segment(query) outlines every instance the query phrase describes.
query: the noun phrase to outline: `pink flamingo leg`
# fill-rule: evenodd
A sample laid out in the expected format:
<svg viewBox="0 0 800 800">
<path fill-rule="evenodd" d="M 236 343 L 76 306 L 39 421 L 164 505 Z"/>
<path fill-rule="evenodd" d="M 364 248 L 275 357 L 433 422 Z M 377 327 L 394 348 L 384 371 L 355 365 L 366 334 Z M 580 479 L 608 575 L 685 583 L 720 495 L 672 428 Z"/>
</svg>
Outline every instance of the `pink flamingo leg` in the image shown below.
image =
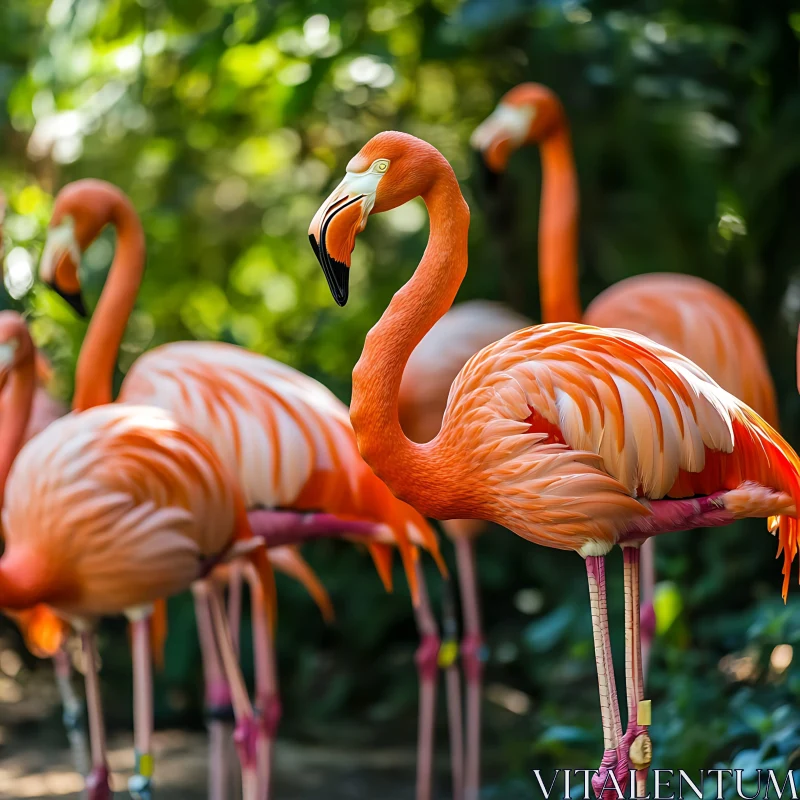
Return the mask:
<svg viewBox="0 0 800 800">
<path fill-rule="evenodd" d="M 649 538 L 641 547 L 640 567 L 642 592 L 641 601 L 641 620 L 640 627 L 642 658 L 642 668 L 643 678 L 646 683 L 651 647 L 655 632 L 656 620 L 654 605 L 655 573 L 655 542 Z"/>
<path fill-rule="evenodd" d="M 150 619 L 152 607 L 128 613 L 132 629 L 133 684 L 134 694 L 134 735 L 135 771 L 128 784 L 130 796 L 138 800 L 151 800 L 153 792 L 152 778 L 153 774 L 152 736 L 154 724 L 153 707 L 152 657 L 150 630 Z"/>
<path fill-rule="evenodd" d="M 617 797 L 617 791 L 609 788 L 603 792 L 603 787 L 607 784 L 608 772 L 616 772 L 622 732 L 614 674 L 607 615 L 605 560 L 604 556 L 587 556 L 585 560 L 588 580 L 599 692 L 605 751 L 599 768 L 591 783 L 598 798 L 602 800 L 611 800 Z"/>
<path fill-rule="evenodd" d="M 486 651 L 482 630 L 474 545 L 472 537 L 460 536 L 455 541 L 465 634 L 461 649 L 467 687 L 467 725 L 464 793 L 465 800 L 477 800 L 480 792 L 481 727 L 482 681 L 486 655 Z"/>
<path fill-rule="evenodd" d="M 227 609 L 229 630 L 234 651 L 238 656 L 240 648 L 240 639 L 242 604 L 242 591 L 243 581 L 241 565 L 233 561 L 228 568 L 228 596 Z"/>
<path fill-rule="evenodd" d="M 208 768 L 209 800 L 228 800 L 229 776 L 226 754 L 230 730 L 230 720 L 233 713 L 231 696 L 224 669 L 214 636 L 214 629 L 209 606 L 199 593 L 195 592 L 194 597 L 196 621 L 202 656 L 205 686 L 205 700 L 206 722 L 209 735 L 209 759 Z"/>
<path fill-rule="evenodd" d="M 416 800 L 431 800 L 432 794 L 433 769 L 434 730 L 440 641 L 435 618 L 431 607 L 420 559 L 418 557 L 415 567 L 419 590 L 419 604 L 415 608 L 415 616 L 421 640 L 415 656 L 420 684 L 418 734 Z"/>
<path fill-rule="evenodd" d="M 256 697 L 255 709 L 258 719 L 258 725 L 252 746 L 257 756 L 260 789 L 259 796 L 268 800 L 270 793 L 273 754 L 275 737 L 282 713 L 279 691 L 273 639 L 266 613 L 266 607 L 263 588 L 254 567 L 249 564 L 245 566 L 245 574 L 251 593 L 252 631 L 255 661 Z"/>
<path fill-rule="evenodd" d="M 640 625 L 640 552 L 637 546 L 623 547 L 624 565 L 626 635 L 626 677 L 628 716 L 627 728 L 620 754 L 620 773 L 618 779 L 628 781 L 630 767 L 637 768 L 635 797 L 644 797 L 652 749 L 647 729 L 649 708 L 641 705 L 644 698 L 644 685 Z M 645 713 L 640 719 L 640 709 Z"/>
<path fill-rule="evenodd" d="M 92 768 L 86 779 L 87 800 L 111 800 L 112 794 L 109 783 L 109 772 L 106 755 L 106 736 L 102 708 L 98 671 L 98 661 L 93 633 L 85 629 L 81 634 L 82 647 L 85 661 L 85 681 L 89 728 Z"/>
<path fill-rule="evenodd" d="M 253 710 L 234 650 L 221 601 L 215 586 L 209 581 L 201 580 L 192 585 L 196 599 L 208 605 L 216 641 L 222 660 L 231 694 L 236 723 L 234 736 L 242 772 L 242 800 L 260 800 L 256 762 L 256 755 L 251 746 L 254 740 L 255 721 Z"/>
<path fill-rule="evenodd" d="M 66 730 L 76 771 L 84 777 L 89 771 L 90 763 L 88 743 L 82 722 L 83 716 L 83 706 L 72 686 L 72 670 L 70 656 L 62 646 L 53 657 L 54 670 L 63 708 L 63 723 Z"/>
<path fill-rule="evenodd" d="M 439 666 L 444 667 L 448 720 L 448 729 L 450 742 L 451 770 L 453 800 L 464 800 L 464 748 L 461 679 L 458 663 L 458 624 L 452 586 L 448 577 L 443 580 L 443 641 L 439 657 Z"/>
</svg>

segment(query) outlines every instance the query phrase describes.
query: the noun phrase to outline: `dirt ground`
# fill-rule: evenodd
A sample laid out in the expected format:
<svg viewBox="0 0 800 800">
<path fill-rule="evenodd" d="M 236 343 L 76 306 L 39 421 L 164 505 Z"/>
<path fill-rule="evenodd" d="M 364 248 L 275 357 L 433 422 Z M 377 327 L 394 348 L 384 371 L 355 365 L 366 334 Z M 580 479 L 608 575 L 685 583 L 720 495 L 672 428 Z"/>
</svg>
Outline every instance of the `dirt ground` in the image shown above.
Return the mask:
<svg viewBox="0 0 800 800">
<path fill-rule="evenodd" d="M 310 748 L 281 741 L 276 749 L 275 797 L 284 800 L 404 800 L 413 796 L 413 752 L 388 750 L 354 753 L 325 748 Z M 82 780 L 72 771 L 68 750 L 30 742 L 3 750 L 4 757 L 0 763 L 0 798 L 19 800 L 31 798 L 81 798 Z M 172 800 L 206 800 L 206 741 L 202 735 L 180 731 L 164 731 L 156 734 L 157 797 Z M 127 797 L 126 784 L 133 758 L 132 750 L 123 742 L 112 742 L 109 761 L 113 772 L 112 786 L 120 797 Z"/>
<path fill-rule="evenodd" d="M 58 721 L 59 699 L 50 678 L 37 679 L 23 687 L 0 676 L 0 799 L 27 800 L 31 798 L 80 798 L 84 781 L 73 770 L 66 736 Z M 274 796 L 281 800 L 406 800 L 413 796 L 415 754 L 412 747 L 360 750 L 300 745 L 281 739 L 276 746 Z M 158 799 L 163 800 L 206 800 L 207 742 L 202 732 L 157 731 L 154 742 Z M 134 761 L 130 735 L 110 737 L 109 762 L 113 773 L 112 784 L 118 798 L 128 797 L 126 785 Z"/>
</svg>

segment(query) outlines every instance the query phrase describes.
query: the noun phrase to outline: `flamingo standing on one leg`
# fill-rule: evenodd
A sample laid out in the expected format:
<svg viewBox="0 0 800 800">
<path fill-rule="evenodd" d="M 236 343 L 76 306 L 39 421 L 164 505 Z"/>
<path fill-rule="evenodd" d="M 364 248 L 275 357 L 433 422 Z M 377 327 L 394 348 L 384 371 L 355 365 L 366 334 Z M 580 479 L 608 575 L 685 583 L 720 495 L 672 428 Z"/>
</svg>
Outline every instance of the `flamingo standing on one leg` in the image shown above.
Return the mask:
<svg viewBox="0 0 800 800">
<path fill-rule="evenodd" d="M 400 548 L 414 596 L 422 573 L 414 549 L 423 545 L 441 563 L 436 538 L 429 524 L 411 508 L 397 500 L 360 457 L 345 406 L 322 385 L 286 365 L 228 344 L 185 342 L 161 346 L 139 357 L 125 378 L 118 400 L 160 406 L 206 439 L 241 483 L 248 509 L 320 510 L 349 522 L 383 526 L 367 545 L 386 584 L 390 579 L 391 557 L 395 545 Z M 74 405 L 78 408 L 111 401 L 113 370 L 119 345 L 144 272 L 145 244 L 141 223 L 129 199 L 117 188 L 103 181 L 85 180 L 70 184 L 58 193 L 39 275 L 79 311 L 85 310 L 77 269 L 81 254 L 108 223 L 116 226 L 117 248 L 111 270 L 88 330 L 77 365 Z M 420 800 L 431 797 L 434 690 L 429 675 L 435 679 L 439 637 L 426 623 L 433 616 L 421 607 L 418 620 L 424 627 L 418 662 L 422 682 L 418 782 Z M 256 703 L 262 723 L 256 732 L 262 751 L 269 752 L 279 716 L 274 670 L 260 673 L 262 687 L 273 687 L 257 692 Z M 269 642 L 260 642 L 255 648 L 269 664 Z"/>
<path fill-rule="evenodd" d="M 639 545 L 646 539 L 667 531 L 719 526 L 743 517 L 769 517 L 784 554 L 784 597 L 798 546 L 797 502 L 800 497 L 800 457 L 758 414 L 722 389 L 690 360 L 634 332 L 568 323 L 543 325 L 513 333 L 472 357 L 453 384 L 440 431 L 433 441 L 420 445 L 406 438 L 398 422 L 398 394 L 405 364 L 416 345 L 450 306 L 466 272 L 469 211 L 450 165 L 434 147 L 410 135 L 390 131 L 374 137 L 349 163 L 346 176 L 313 218 L 308 234 L 338 305 L 347 302 L 351 252 L 369 217 L 422 196 L 430 214 L 430 238 L 420 265 L 367 336 L 362 355 L 354 370 L 351 418 L 362 455 L 395 494 L 427 516 L 440 519 L 471 518 L 493 521 L 538 544 L 577 552 L 585 559 L 589 584 L 605 746 L 605 753 L 594 786 L 597 796 L 617 795 L 608 780 L 627 788 L 629 763 L 638 770 L 637 794 L 643 790 L 651 754 L 643 692 L 639 630 Z M 606 611 L 605 556 L 616 543 L 625 547 L 627 728 L 623 735 L 616 693 Z"/>
<path fill-rule="evenodd" d="M 505 171 L 511 152 L 525 145 L 538 144 L 541 150 L 543 175 L 539 232 L 539 279 L 543 322 L 580 321 L 601 327 L 622 327 L 635 331 L 688 357 L 727 390 L 758 412 L 771 425 L 777 428 L 778 416 L 775 391 L 759 335 L 744 309 L 720 288 L 700 278 L 681 274 L 651 274 L 627 278 L 599 294 L 582 314 L 578 287 L 578 187 L 567 117 L 557 96 L 545 86 L 526 82 L 508 91 L 492 114 L 473 132 L 472 143 L 482 153 L 486 166 L 495 173 Z M 652 542 L 642 547 L 643 595 L 642 641 L 645 677 L 654 627 L 653 596 L 655 577 Z"/>
<path fill-rule="evenodd" d="M 432 440 L 440 429 L 450 386 L 469 358 L 484 347 L 512 332 L 531 324 L 529 320 L 498 303 L 472 301 L 456 305 L 442 317 L 425 336 L 412 354 L 405 368 L 399 392 L 398 406 L 401 426 L 413 441 L 422 443 Z M 449 720 L 453 789 L 454 800 L 463 800 L 464 794 L 475 797 L 480 787 L 481 686 L 485 654 L 485 642 L 482 629 L 474 547 L 474 539 L 484 526 L 480 520 L 450 520 L 443 523 L 444 530 L 455 544 L 462 606 L 463 628 L 461 655 L 467 686 L 466 722 L 466 748 L 462 742 L 461 691 L 457 664 L 455 660 L 445 666 Z M 456 628 L 455 620 L 448 620 L 446 614 L 444 626 Z"/>
</svg>

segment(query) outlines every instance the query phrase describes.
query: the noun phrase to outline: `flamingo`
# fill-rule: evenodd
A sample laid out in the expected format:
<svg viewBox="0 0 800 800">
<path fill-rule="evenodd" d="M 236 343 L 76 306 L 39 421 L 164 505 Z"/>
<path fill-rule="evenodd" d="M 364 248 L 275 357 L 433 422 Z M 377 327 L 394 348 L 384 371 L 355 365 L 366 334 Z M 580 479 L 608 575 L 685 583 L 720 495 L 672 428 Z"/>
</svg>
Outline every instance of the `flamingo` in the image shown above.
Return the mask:
<svg viewBox="0 0 800 800">
<path fill-rule="evenodd" d="M 529 143 L 541 146 L 543 176 L 539 233 L 539 274 L 542 322 L 581 321 L 600 327 L 623 327 L 641 334 L 688 357 L 728 391 L 746 403 L 773 427 L 777 427 L 778 415 L 775 390 L 758 333 L 745 310 L 735 300 L 718 287 L 698 277 L 681 274 L 647 274 L 624 279 L 603 292 L 581 313 L 578 280 L 578 188 L 567 116 L 557 96 L 547 87 L 534 83 L 524 83 L 508 91 L 492 114 L 473 132 L 472 145 L 482 153 L 486 167 L 494 173 L 504 172 L 513 151 Z M 642 642 L 645 678 L 655 625 L 653 598 L 655 579 L 653 541 L 642 547 L 643 597 Z"/>
<path fill-rule="evenodd" d="M 409 441 L 399 425 L 397 402 L 403 371 L 412 350 L 451 304 L 466 272 L 469 211 L 449 162 L 430 144 L 405 133 L 384 132 L 372 138 L 350 162 L 344 179 L 317 211 L 309 228 L 310 239 L 336 302 L 344 306 L 349 295 L 349 266 L 357 235 L 366 227 L 370 214 L 387 211 L 422 196 L 430 215 L 430 237 L 421 263 L 369 334 L 353 374 L 351 420 L 361 454 L 397 496 L 427 516 L 439 519 L 471 518 L 492 521 L 537 544 L 576 552 L 584 558 L 588 579 L 605 751 L 592 785 L 598 797 L 618 796 L 612 782 L 627 788 L 629 765 L 637 770 L 636 793 L 642 796 L 653 749 L 648 735 L 649 701 L 644 700 L 639 623 L 639 545 L 649 538 L 669 531 L 721 526 L 743 517 L 767 517 L 784 555 L 784 599 L 798 545 L 797 501 L 800 496 L 800 458 L 770 425 L 685 357 L 636 333 L 575 323 L 553 323 L 517 331 L 471 357 L 452 385 L 440 432 L 426 445 Z M 615 544 L 622 546 L 625 561 L 627 726 L 623 733 L 615 683 L 606 609 L 605 557 Z"/>
<path fill-rule="evenodd" d="M 367 544 L 384 583 L 389 587 L 393 547 L 398 546 L 408 574 L 422 640 L 416 658 L 421 681 L 417 779 L 419 800 L 430 798 L 432 770 L 436 661 L 439 644 L 415 548 L 424 547 L 445 570 L 432 528 L 415 510 L 397 500 L 361 458 L 351 429 L 347 407 L 319 383 L 284 364 L 226 343 L 177 342 L 158 347 L 142 355 L 128 372 L 117 401 L 158 406 L 208 441 L 240 483 L 256 532 L 273 525 L 276 513 L 294 512 L 297 520 L 307 511 L 322 511 L 340 521 L 339 531 L 367 526 L 372 534 Z M 74 402 L 76 408 L 111 402 L 113 370 L 120 342 L 143 276 L 145 260 L 145 239 L 139 218 L 129 198 L 115 186 L 99 180 L 80 180 L 63 188 L 57 196 L 39 271 L 40 277 L 80 313 L 85 313 L 77 268 L 82 254 L 108 223 L 117 229 L 117 248 L 105 287 L 94 313 L 77 363 Z M 280 713 L 274 669 L 265 666 L 255 697 L 262 724 L 247 733 L 258 739 L 249 746 L 268 761 Z M 272 665 L 271 641 L 255 643 L 265 665 Z M 201 630 L 201 644 L 209 635 Z"/>
<path fill-rule="evenodd" d="M 455 306 L 436 323 L 415 349 L 406 365 L 399 391 L 398 408 L 401 426 L 412 440 L 419 443 L 430 441 L 439 431 L 451 384 L 469 358 L 484 347 L 512 332 L 530 325 L 530 320 L 498 303 L 472 300 Z M 466 720 L 466 749 L 462 741 L 461 690 L 456 660 L 448 661 L 445 649 L 439 662 L 445 664 L 453 789 L 453 796 L 459 800 L 467 793 L 476 794 L 480 786 L 481 712 L 481 689 L 486 650 L 482 627 L 474 545 L 474 540 L 484 523 L 474 520 L 447 520 L 442 527 L 455 546 L 463 619 L 463 635 L 460 651 L 467 687 Z M 445 629 L 457 627 L 454 619 L 449 619 L 446 608 Z"/>
<path fill-rule="evenodd" d="M 190 588 L 205 601 L 234 691 L 236 719 L 252 725 L 252 708 L 235 658 L 218 597 L 205 578 L 215 563 L 244 555 L 256 569 L 265 599 L 272 596 L 271 573 L 265 551 L 250 529 L 239 488 L 208 444 L 159 408 L 116 404 L 90 408 L 58 419 L 23 447 L 10 469 L 3 517 L 6 549 L 0 561 L 0 606 L 20 610 L 45 602 L 80 631 L 86 663 L 86 687 L 93 767 L 86 785 L 93 800 L 110 798 L 93 626 L 101 616 L 125 613 L 133 623 L 134 715 L 137 773 L 146 776 L 152 763 L 149 738 L 152 725 L 152 693 L 148 620 L 154 602 Z M 249 800 L 259 797 L 257 777 L 246 752 L 240 752 L 243 770 L 243 795 Z"/>
</svg>

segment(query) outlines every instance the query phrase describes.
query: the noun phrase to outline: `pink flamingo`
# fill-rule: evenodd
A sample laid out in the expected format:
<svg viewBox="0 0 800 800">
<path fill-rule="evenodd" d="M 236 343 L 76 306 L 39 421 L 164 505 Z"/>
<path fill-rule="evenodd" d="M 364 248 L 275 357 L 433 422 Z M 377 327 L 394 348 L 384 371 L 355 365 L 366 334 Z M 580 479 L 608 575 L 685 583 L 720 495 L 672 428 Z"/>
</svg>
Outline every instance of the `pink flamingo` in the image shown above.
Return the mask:
<svg viewBox="0 0 800 800">
<path fill-rule="evenodd" d="M 724 525 L 743 517 L 767 517 L 784 553 L 784 597 L 798 546 L 797 500 L 800 496 L 800 458 L 758 414 L 721 388 L 690 360 L 634 332 L 569 323 L 551 324 L 521 330 L 489 346 L 470 359 L 453 384 L 440 431 L 430 443 L 412 443 L 400 428 L 397 405 L 403 370 L 412 350 L 451 304 L 466 272 L 469 213 L 450 165 L 434 147 L 408 134 L 389 132 L 373 137 L 349 163 L 345 177 L 315 215 L 308 232 L 337 304 L 347 302 L 350 255 L 371 214 L 386 211 L 422 196 L 430 215 L 430 239 L 420 265 L 367 336 L 362 356 L 354 370 L 351 418 L 362 455 L 397 495 L 426 515 L 437 519 L 470 518 L 490 520 L 537 544 L 574 551 L 585 559 L 590 593 L 605 752 L 593 785 L 599 797 L 618 796 L 612 781 L 627 789 L 629 765 L 637 770 L 636 794 L 643 792 L 653 749 L 648 734 L 649 704 L 644 699 L 639 623 L 639 545 L 650 537 L 670 531 Z M 616 692 L 606 610 L 605 556 L 617 544 L 625 549 L 627 728 L 623 733 Z"/>
<path fill-rule="evenodd" d="M 429 676 L 436 675 L 437 638 L 421 584 L 421 566 L 415 551 L 420 545 L 429 551 L 444 570 L 433 529 L 413 509 L 397 500 L 360 457 L 345 405 L 319 383 L 281 363 L 231 345 L 216 343 L 179 342 L 161 346 L 139 357 L 125 378 L 118 399 L 124 403 L 143 403 L 163 408 L 209 442 L 232 474 L 238 477 L 254 530 L 269 539 L 277 514 L 291 511 L 296 522 L 308 511 L 322 511 L 336 523 L 338 533 L 370 531 L 367 546 L 386 585 L 390 582 L 391 558 L 395 545 L 400 550 L 418 610 L 422 639 L 418 659 L 421 678 L 418 782 L 421 800 L 430 796 L 435 690 Z M 116 187 L 101 181 L 83 179 L 59 191 L 40 267 L 40 276 L 79 311 L 85 311 L 77 269 L 81 254 L 108 223 L 117 230 L 117 250 L 106 284 L 90 324 L 77 365 L 74 407 L 111 402 L 113 370 L 119 345 L 145 269 L 145 240 L 140 221 L 130 200 Z M 256 701 L 260 725 L 242 733 L 251 751 L 260 753 L 264 781 L 269 782 L 269 760 L 280 711 L 271 640 L 257 641 L 255 650 L 260 662 Z M 226 692 L 221 684 L 212 692 L 217 707 Z M 254 633 L 262 635 L 262 625 Z"/>
<path fill-rule="evenodd" d="M 775 391 L 759 335 L 744 309 L 724 291 L 701 278 L 680 274 L 647 274 L 623 280 L 604 291 L 581 313 L 578 281 L 578 187 L 567 117 L 558 97 L 547 87 L 534 83 L 523 83 L 508 91 L 492 114 L 473 132 L 472 143 L 482 154 L 488 169 L 503 173 L 513 152 L 524 145 L 540 145 L 543 175 L 539 229 L 539 279 L 543 322 L 581 321 L 601 327 L 625 327 L 679 352 L 698 365 L 727 390 L 758 412 L 771 425 L 777 428 L 778 416 Z M 653 602 L 655 579 L 653 541 L 642 546 L 643 598 L 642 642 L 645 677 L 655 625 Z"/>
</svg>

